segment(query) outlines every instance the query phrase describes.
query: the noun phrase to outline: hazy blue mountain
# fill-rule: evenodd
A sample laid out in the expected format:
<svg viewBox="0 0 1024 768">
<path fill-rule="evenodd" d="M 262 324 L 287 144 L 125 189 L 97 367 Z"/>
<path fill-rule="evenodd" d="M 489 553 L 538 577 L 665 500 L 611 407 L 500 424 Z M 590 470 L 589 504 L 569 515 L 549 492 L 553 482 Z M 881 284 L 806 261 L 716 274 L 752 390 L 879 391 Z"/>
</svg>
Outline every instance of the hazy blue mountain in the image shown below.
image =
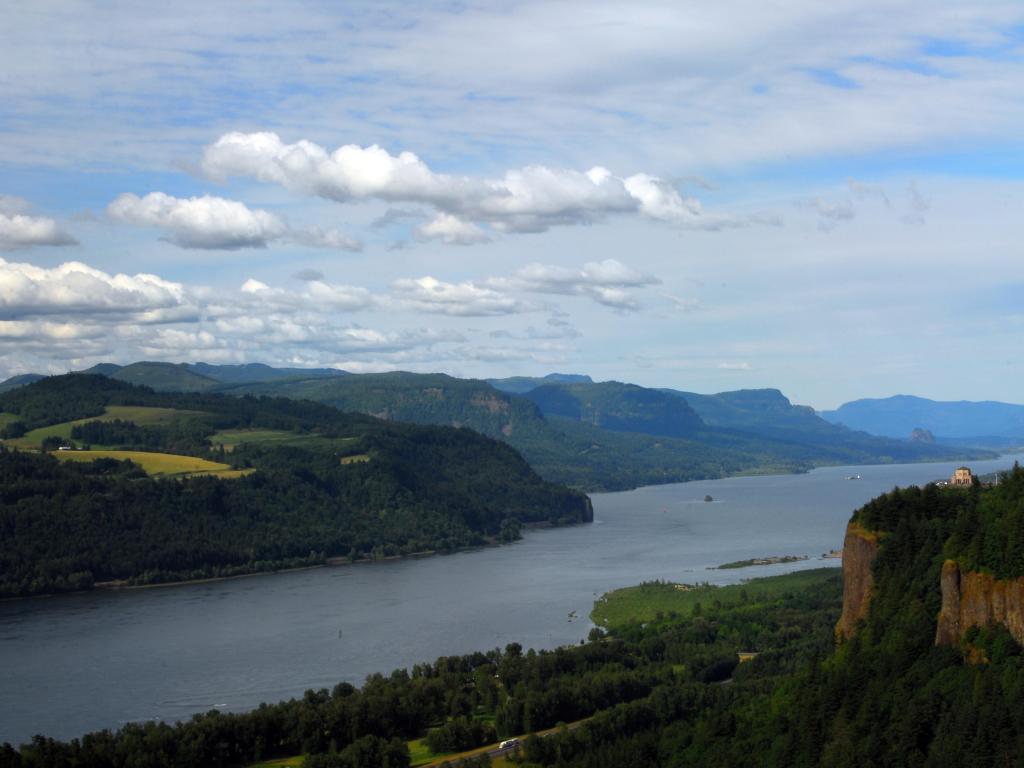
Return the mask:
<svg viewBox="0 0 1024 768">
<path fill-rule="evenodd" d="M 193 372 L 224 384 L 242 384 L 294 378 L 328 378 L 347 375 L 347 372 L 330 368 L 279 368 L 260 363 L 255 363 L 232 365 L 217 365 L 200 362 L 186 365 Z"/>
<path fill-rule="evenodd" d="M 543 385 L 553 383 L 593 383 L 591 377 L 587 375 L 552 373 L 542 377 L 530 377 L 522 376 L 503 378 L 487 379 L 486 381 L 495 388 L 501 391 L 514 394 L 522 394 Z"/>
<path fill-rule="evenodd" d="M 929 430 L 938 439 L 973 439 L 984 436 L 1024 439 L 1024 406 L 992 401 L 938 401 L 907 395 L 898 395 L 882 399 L 862 399 L 846 403 L 832 411 L 824 411 L 819 414 L 830 422 L 843 424 L 848 427 L 886 436 L 908 438 L 917 428 Z"/>
<path fill-rule="evenodd" d="M 795 405 L 778 389 L 737 390 L 710 395 L 666 389 L 660 391 L 684 398 L 707 425 L 740 430 L 760 435 L 781 439 L 796 439 L 803 442 L 824 443 L 849 440 L 852 431 L 822 419 L 811 407 Z"/>
</svg>

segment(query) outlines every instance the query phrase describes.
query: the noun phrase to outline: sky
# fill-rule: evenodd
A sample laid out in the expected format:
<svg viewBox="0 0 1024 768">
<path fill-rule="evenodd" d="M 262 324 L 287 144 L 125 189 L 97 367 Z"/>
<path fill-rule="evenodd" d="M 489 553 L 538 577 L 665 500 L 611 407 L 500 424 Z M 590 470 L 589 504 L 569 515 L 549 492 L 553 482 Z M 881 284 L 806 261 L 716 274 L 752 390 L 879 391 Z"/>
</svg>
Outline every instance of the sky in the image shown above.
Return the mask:
<svg viewBox="0 0 1024 768">
<path fill-rule="evenodd" d="M 906 393 L 941 399 L 1024 401 L 1024 45 L 1024 3 L 1017 1 L 890 0 L 665 2 L 176 2 L 0 2 L 0 378 L 26 372 L 59 373 L 103 362 L 150 360 L 335 367 L 354 372 L 406 370 L 483 378 L 560 372 L 703 392 L 775 386 L 797 403 L 828 409 L 851 399 Z"/>
</svg>

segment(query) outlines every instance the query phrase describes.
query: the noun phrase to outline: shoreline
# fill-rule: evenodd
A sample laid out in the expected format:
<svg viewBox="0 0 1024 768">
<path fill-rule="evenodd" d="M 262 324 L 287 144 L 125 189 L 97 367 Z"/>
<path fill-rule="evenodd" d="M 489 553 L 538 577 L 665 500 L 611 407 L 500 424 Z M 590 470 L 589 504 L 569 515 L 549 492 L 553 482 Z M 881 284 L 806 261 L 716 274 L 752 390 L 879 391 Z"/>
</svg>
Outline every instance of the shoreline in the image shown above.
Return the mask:
<svg viewBox="0 0 1024 768">
<path fill-rule="evenodd" d="M 162 582 L 153 584 L 130 584 L 122 582 L 97 582 L 91 589 L 63 592 L 0 598 L 0 603 L 102 592 L 166 588 L 296 572 L 331 567 L 358 565 L 368 565 L 462 553 L 504 546 L 495 539 L 482 545 L 460 548 L 450 551 L 427 550 L 406 555 L 395 555 L 378 558 L 363 558 L 352 561 L 344 556 L 329 557 L 324 563 L 287 568 L 257 571 L 226 576 L 213 576 L 204 578 Z M 595 494 L 612 494 L 627 493 L 643 489 L 746 477 L 785 476 L 808 474 L 816 469 L 885 466 L 895 466 L 896 462 L 873 464 L 818 464 L 808 469 L 789 472 L 737 473 L 714 478 L 642 485 L 627 490 L 586 492 L 588 496 Z M 533 523 L 523 523 L 522 528 L 532 530 L 542 530 L 556 527 L 547 520 Z M 947 463 L 955 463 L 948 460 L 903 462 L 906 466 Z M 1013 456 L 1024 458 L 1024 453 L 1001 453 L 996 460 Z M 835 554 L 830 553 L 822 559 L 836 558 Z M 710 567 L 715 571 L 719 567 Z"/>
<path fill-rule="evenodd" d="M 322 563 L 278 569 L 261 570 L 224 576 L 213 576 L 196 579 L 187 579 L 147 584 L 132 584 L 127 580 L 114 580 L 97 582 L 89 589 L 0 598 L 0 603 L 40 599 L 49 599 L 67 596 L 97 593 L 169 588 L 204 584 L 264 576 L 269 576 L 328 568 L 391 563 L 404 560 L 417 560 L 477 551 L 505 546 L 516 542 L 501 543 L 496 538 L 483 544 L 458 548 L 449 551 L 435 550 L 425 550 L 402 555 L 393 555 L 377 558 L 362 558 L 352 561 L 346 556 L 330 556 Z M 555 526 L 547 520 L 533 523 L 523 523 L 522 528 L 530 530 L 545 530 L 563 526 Z M 572 525 L 583 525 L 588 523 L 576 523 Z"/>
</svg>

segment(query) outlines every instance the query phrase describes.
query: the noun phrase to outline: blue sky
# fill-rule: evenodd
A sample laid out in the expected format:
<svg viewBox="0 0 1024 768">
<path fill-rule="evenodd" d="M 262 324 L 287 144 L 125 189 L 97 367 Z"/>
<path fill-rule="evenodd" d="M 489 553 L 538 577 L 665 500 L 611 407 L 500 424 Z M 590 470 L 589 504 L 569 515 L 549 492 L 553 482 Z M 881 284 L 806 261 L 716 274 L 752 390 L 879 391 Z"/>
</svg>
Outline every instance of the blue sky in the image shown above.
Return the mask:
<svg viewBox="0 0 1024 768">
<path fill-rule="evenodd" d="M 1020 400 L 1024 223 L 1024 4 L 859 0 L 718 3 L 186 3 L 142 9 L 137 3 L 41 2 L 6 8 L 0 51 L 0 376 L 144 359 L 335 366 L 354 371 L 405 369 L 484 377 L 561 371 L 707 392 L 750 387 L 779 387 L 796 402 L 827 408 L 850 399 L 904 392 L 944 399 Z"/>
</svg>

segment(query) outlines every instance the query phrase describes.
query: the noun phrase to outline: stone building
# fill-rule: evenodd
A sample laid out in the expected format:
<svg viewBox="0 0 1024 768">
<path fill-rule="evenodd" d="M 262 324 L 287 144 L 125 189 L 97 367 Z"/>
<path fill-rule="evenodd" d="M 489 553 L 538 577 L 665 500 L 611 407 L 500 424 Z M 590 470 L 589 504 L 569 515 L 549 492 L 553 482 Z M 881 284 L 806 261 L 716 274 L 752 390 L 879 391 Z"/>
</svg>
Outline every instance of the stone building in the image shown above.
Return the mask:
<svg viewBox="0 0 1024 768">
<path fill-rule="evenodd" d="M 973 479 L 970 468 L 962 466 L 956 469 L 955 470 L 950 481 L 950 485 L 957 486 L 971 486 L 973 483 Z"/>
</svg>

